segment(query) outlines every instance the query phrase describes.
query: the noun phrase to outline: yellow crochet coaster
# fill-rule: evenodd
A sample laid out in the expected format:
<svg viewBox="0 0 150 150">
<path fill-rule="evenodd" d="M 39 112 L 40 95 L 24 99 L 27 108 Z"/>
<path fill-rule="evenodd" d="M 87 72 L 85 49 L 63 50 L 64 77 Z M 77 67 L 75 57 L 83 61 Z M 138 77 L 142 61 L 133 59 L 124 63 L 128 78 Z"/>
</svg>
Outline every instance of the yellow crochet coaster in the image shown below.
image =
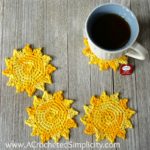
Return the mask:
<svg viewBox="0 0 150 150">
<path fill-rule="evenodd" d="M 86 113 L 84 117 L 81 118 L 82 123 L 86 126 L 84 132 L 89 135 L 96 134 L 96 141 L 100 141 L 106 138 L 111 142 L 114 142 L 117 136 L 123 139 L 125 139 L 126 133 L 126 128 L 132 128 L 132 124 L 130 121 L 131 116 L 136 113 L 135 112 L 135 111 L 127 107 L 127 105 L 128 99 L 119 99 L 118 94 L 119 96 L 119 93 L 115 93 L 115 94 L 108 96 L 104 91 L 100 97 L 98 97 L 92 96 L 91 100 L 90 101 L 90 105 L 88 106 L 84 106 L 85 113 Z"/>
<path fill-rule="evenodd" d="M 62 91 L 55 92 L 52 96 L 52 94 L 49 94 L 45 91 L 42 97 L 42 99 L 35 96 L 34 95 L 33 107 L 27 108 L 27 112 L 29 116 L 28 120 L 25 121 L 25 125 L 26 124 L 33 128 L 31 136 L 40 136 L 41 140 L 42 144 L 43 143 L 51 139 L 52 138 L 56 143 L 62 136 L 66 139 L 69 139 L 69 129 L 72 128 L 76 128 L 77 126 L 76 122 L 72 119 L 74 116 L 78 114 L 79 113 L 72 108 L 70 108 L 70 106 L 73 102 L 73 100 L 64 99 Z"/>
<path fill-rule="evenodd" d="M 94 64 L 98 65 L 100 70 L 102 71 L 107 70 L 110 68 L 111 68 L 115 71 L 117 70 L 120 64 L 127 64 L 128 62 L 128 58 L 125 56 L 123 56 L 119 58 L 111 60 L 105 60 L 97 57 L 91 50 L 89 46 L 88 41 L 85 37 L 84 39 L 84 43 L 86 47 L 84 48 L 82 52 L 85 56 L 89 57 L 90 61 L 89 60 L 89 64 Z"/>
<path fill-rule="evenodd" d="M 36 89 L 44 90 L 44 84 L 47 83 L 51 84 L 52 83 L 50 74 L 56 70 L 56 68 L 50 64 L 48 63 L 51 61 L 51 57 L 46 55 L 43 55 L 41 51 L 43 49 L 39 48 L 36 48 L 32 50 L 32 49 L 28 43 L 21 51 L 14 49 L 13 54 L 14 55 L 10 58 L 5 59 L 5 62 L 7 67 L 3 72 L 3 74 L 10 78 L 7 84 L 9 86 L 15 86 L 17 92 L 21 92 L 26 91 L 28 94 L 28 96 L 32 96 Z"/>
</svg>

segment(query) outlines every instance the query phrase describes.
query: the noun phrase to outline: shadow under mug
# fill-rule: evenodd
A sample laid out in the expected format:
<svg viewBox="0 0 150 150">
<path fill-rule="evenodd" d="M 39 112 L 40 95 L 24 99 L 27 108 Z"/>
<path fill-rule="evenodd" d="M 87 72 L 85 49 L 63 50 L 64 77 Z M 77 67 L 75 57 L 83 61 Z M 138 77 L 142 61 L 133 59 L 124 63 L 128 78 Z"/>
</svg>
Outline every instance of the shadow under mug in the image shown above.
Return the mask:
<svg viewBox="0 0 150 150">
<path fill-rule="evenodd" d="M 146 59 L 148 52 L 142 45 L 137 42 L 136 41 L 137 38 L 139 33 L 139 25 L 137 19 L 132 11 L 130 10 L 126 7 L 122 5 L 113 3 L 105 3 L 107 4 L 103 4 L 97 7 L 91 12 L 86 21 L 85 26 L 84 35 L 87 39 L 90 47 L 92 51 L 97 57 L 105 59 L 112 59 L 117 58 L 123 55 L 128 55 L 126 56 L 132 57 L 137 59 L 142 60 Z M 130 37 L 127 43 L 122 47 L 118 49 L 112 50 L 110 51 L 99 46 L 95 44 L 93 40 L 90 37 L 90 26 L 94 20 L 98 15 L 105 14 L 116 14 L 120 16 L 125 19 L 128 23 L 130 27 L 131 33 Z"/>
</svg>

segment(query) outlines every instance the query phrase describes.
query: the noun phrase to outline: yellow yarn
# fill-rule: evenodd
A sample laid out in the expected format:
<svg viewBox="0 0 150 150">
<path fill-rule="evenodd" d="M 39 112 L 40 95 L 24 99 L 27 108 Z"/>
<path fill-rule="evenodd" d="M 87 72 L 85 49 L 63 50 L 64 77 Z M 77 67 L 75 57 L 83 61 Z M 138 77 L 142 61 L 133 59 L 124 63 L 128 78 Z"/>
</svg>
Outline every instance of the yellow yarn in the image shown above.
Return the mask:
<svg viewBox="0 0 150 150">
<path fill-rule="evenodd" d="M 29 116 L 28 120 L 25 121 L 25 123 L 29 126 L 33 128 L 31 136 L 40 136 L 41 140 L 42 144 L 43 143 L 51 139 L 52 138 L 56 143 L 62 136 L 66 139 L 69 139 L 69 129 L 71 128 L 75 128 L 78 126 L 72 118 L 79 113 L 72 108 L 70 108 L 70 106 L 73 102 L 73 100 L 64 99 L 62 91 L 55 92 L 52 96 L 52 94 L 49 94 L 45 91 L 42 97 L 43 98 L 38 98 L 35 96 L 34 95 L 33 107 L 28 108 L 26 109 Z"/>
<path fill-rule="evenodd" d="M 96 134 L 96 141 L 100 141 L 106 138 L 107 139 L 111 142 L 114 142 L 117 136 L 123 139 L 125 139 L 126 131 L 125 129 L 128 128 L 132 128 L 132 124 L 130 121 L 131 116 L 136 113 L 135 112 L 135 111 L 127 107 L 127 105 L 128 99 L 119 99 L 118 97 L 119 93 L 115 93 L 115 94 L 108 96 L 104 91 L 100 97 L 98 97 L 92 96 L 91 100 L 90 101 L 90 105 L 88 106 L 84 106 L 85 113 L 86 113 L 84 117 L 81 118 L 82 123 L 86 126 L 84 132 L 89 135 Z"/>
<path fill-rule="evenodd" d="M 88 41 L 85 37 L 84 39 L 84 43 L 86 47 L 87 48 L 84 48 L 82 52 L 85 56 L 89 57 L 90 61 L 89 60 L 89 64 L 94 64 L 98 65 L 100 70 L 102 71 L 107 70 L 110 68 L 111 68 L 115 71 L 117 70 L 120 64 L 127 64 L 128 62 L 128 58 L 126 56 L 122 56 L 119 58 L 111 60 L 107 60 L 100 58 L 97 57 L 91 50 L 89 46 Z"/>
<path fill-rule="evenodd" d="M 44 84 L 47 83 L 51 84 L 52 83 L 51 79 L 50 74 L 56 70 L 56 68 L 50 64 L 48 63 L 51 61 L 51 57 L 46 55 L 43 55 L 41 51 L 41 48 L 36 48 L 32 50 L 32 49 L 28 43 L 23 49 L 19 51 L 15 49 L 14 48 L 13 55 L 11 58 L 4 59 L 7 67 L 3 72 L 3 74 L 10 78 L 7 84 L 8 86 L 12 86 L 16 87 L 16 91 L 19 92 L 21 92 L 26 91 L 28 94 L 28 96 L 32 96 L 36 89 L 44 90 Z"/>
</svg>

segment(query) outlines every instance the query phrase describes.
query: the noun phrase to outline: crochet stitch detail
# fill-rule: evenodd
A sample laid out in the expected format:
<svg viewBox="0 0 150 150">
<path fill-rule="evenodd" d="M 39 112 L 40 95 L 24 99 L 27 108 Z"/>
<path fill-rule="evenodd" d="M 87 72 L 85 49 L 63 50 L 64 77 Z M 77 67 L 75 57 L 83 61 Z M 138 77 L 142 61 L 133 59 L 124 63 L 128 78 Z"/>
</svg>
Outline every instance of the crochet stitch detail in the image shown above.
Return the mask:
<svg viewBox="0 0 150 150">
<path fill-rule="evenodd" d="M 106 138 L 107 139 L 111 142 L 114 142 L 117 136 L 123 139 L 125 139 L 126 131 L 125 129 L 130 128 L 132 128 L 132 124 L 130 120 L 131 116 L 136 113 L 135 112 L 135 111 L 127 107 L 128 98 L 127 100 L 126 98 L 120 99 L 118 98 L 119 93 L 116 93 L 109 96 L 105 93 L 107 92 L 103 92 L 101 96 L 97 97 L 93 96 L 92 97 L 90 101 L 90 105 L 88 106 L 84 106 L 85 114 L 81 119 L 82 123 L 86 126 L 85 131 L 84 129 L 85 134 L 91 135 L 96 134 L 96 141 L 100 141 Z"/>
<path fill-rule="evenodd" d="M 38 98 L 35 96 L 34 95 L 33 107 L 30 107 L 26 109 L 29 116 L 28 120 L 25 121 L 25 125 L 26 124 L 31 127 L 32 127 L 32 136 L 40 136 L 41 140 L 42 144 L 43 143 L 51 139 L 53 139 L 56 143 L 62 136 L 66 139 L 69 139 L 69 129 L 72 128 L 76 128 L 77 126 L 76 122 L 72 119 L 74 116 L 78 114 L 79 113 L 72 108 L 70 108 L 70 106 L 73 102 L 73 100 L 64 99 L 62 91 L 55 92 L 52 96 L 52 94 L 49 94 L 45 91 L 42 97 L 43 98 Z"/>
<path fill-rule="evenodd" d="M 28 94 L 28 96 L 32 96 L 36 89 L 38 89 L 44 91 L 44 84 L 47 83 L 52 84 L 51 76 L 50 75 L 57 69 L 52 65 L 48 63 L 51 61 L 51 57 L 47 55 L 43 55 L 41 51 L 43 49 L 39 48 L 32 49 L 28 43 L 21 51 L 14 49 L 13 54 L 14 55 L 10 58 L 5 59 L 5 62 L 7 67 L 2 73 L 8 77 L 9 77 L 9 81 L 8 81 L 7 85 L 10 86 L 16 87 L 16 91 L 19 92 L 21 92 L 26 91 Z"/>
</svg>

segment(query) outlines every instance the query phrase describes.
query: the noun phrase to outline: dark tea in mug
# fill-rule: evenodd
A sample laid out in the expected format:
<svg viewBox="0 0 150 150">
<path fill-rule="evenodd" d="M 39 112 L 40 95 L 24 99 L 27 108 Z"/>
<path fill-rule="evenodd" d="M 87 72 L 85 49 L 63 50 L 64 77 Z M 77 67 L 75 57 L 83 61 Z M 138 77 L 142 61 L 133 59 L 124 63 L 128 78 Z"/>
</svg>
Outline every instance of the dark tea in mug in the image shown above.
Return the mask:
<svg viewBox="0 0 150 150">
<path fill-rule="evenodd" d="M 100 47 L 101 47 L 107 50 L 114 50 L 112 51 L 119 49 L 125 45 L 129 41 L 131 32 L 129 24 L 120 16 L 115 14 L 101 14 L 100 16 L 96 16 L 91 25 L 90 24 L 89 35 L 90 37 L 94 43 Z"/>
</svg>

